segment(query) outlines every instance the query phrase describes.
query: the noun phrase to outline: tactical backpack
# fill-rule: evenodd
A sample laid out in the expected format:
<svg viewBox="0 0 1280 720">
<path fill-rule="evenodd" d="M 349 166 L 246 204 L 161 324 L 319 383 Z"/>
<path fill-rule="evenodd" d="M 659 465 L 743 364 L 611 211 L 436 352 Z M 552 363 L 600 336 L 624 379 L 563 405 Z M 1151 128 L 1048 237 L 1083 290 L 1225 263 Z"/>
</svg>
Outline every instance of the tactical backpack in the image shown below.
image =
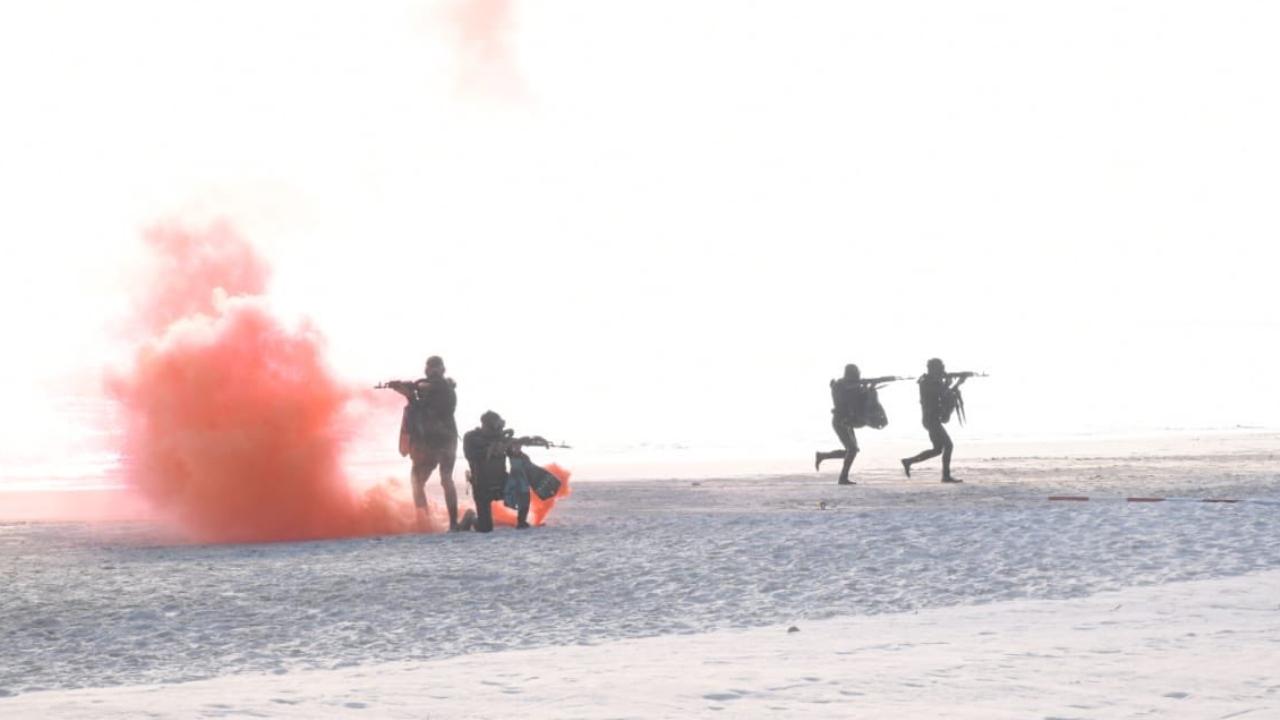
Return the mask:
<svg viewBox="0 0 1280 720">
<path fill-rule="evenodd" d="M 510 504 L 517 501 L 520 494 L 526 495 L 531 491 L 542 500 L 552 499 L 561 488 L 561 482 L 555 475 L 543 468 L 533 463 L 525 457 L 514 457 L 510 460 L 511 470 L 505 490 L 505 501 L 508 507 L 516 508 L 517 504 Z"/>
<path fill-rule="evenodd" d="M 874 386 L 860 387 L 855 397 L 854 407 L 853 424 L 855 428 L 869 427 L 873 429 L 882 429 L 887 426 L 888 422 L 887 414 L 878 397 L 878 389 Z"/>
<path fill-rule="evenodd" d="M 405 405 L 402 415 L 402 420 L 400 428 L 398 449 L 402 457 L 410 455 L 412 444 L 412 435 L 411 431 L 413 420 L 413 408 L 411 402 Z"/>
<path fill-rule="evenodd" d="M 944 424 L 949 422 L 954 414 L 962 425 L 965 421 L 965 411 L 963 397 L 958 387 L 948 387 L 941 393 L 940 400 L 941 420 Z"/>
</svg>

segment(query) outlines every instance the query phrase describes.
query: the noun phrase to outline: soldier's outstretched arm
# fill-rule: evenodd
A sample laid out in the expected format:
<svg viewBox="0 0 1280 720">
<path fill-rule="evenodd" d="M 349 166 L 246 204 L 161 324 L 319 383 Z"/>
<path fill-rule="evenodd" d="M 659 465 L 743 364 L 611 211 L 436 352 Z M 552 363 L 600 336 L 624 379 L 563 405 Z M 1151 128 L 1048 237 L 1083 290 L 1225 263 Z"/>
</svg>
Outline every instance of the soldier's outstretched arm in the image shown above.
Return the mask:
<svg viewBox="0 0 1280 720">
<path fill-rule="evenodd" d="M 401 381 L 393 380 L 381 384 L 375 387 L 382 389 L 390 389 L 400 394 L 410 401 L 415 400 L 415 393 L 413 383 L 406 381 Z"/>
</svg>

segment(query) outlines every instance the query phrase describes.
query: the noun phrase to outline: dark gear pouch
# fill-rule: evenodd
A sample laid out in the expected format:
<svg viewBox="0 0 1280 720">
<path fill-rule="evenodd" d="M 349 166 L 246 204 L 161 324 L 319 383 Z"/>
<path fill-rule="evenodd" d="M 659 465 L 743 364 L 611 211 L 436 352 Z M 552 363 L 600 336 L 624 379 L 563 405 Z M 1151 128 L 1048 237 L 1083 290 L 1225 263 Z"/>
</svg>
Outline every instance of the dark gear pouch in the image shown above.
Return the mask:
<svg viewBox="0 0 1280 720">
<path fill-rule="evenodd" d="M 402 421 L 399 434 L 399 452 L 402 457 L 409 456 L 411 449 L 411 423 L 413 422 L 412 411 L 412 406 L 408 404 L 404 407 L 402 415 Z"/>
</svg>

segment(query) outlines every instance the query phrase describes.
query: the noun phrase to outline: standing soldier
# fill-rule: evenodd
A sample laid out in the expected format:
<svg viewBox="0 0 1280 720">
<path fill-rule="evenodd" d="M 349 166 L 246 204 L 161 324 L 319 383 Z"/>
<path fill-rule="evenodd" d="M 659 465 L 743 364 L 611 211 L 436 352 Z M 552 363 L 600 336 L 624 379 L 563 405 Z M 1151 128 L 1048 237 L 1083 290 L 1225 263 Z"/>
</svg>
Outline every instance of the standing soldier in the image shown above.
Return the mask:
<svg viewBox="0 0 1280 720">
<path fill-rule="evenodd" d="M 918 379 L 922 415 L 922 424 L 928 432 L 933 447 L 912 457 L 900 460 L 908 478 L 913 464 L 942 455 L 942 483 L 959 483 L 963 481 L 952 477 L 950 464 L 954 445 L 944 427 L 956 410 L 963 412 L 959 391 L 961 385 L 976 373 L 966 372 L 947 374 L 942 359 L 934 358 L 927 361 L 927 373 Z"/>
<path fill-rule="evenodd" d="M 427 529 L 427 504 L 425 485 L 438 465 L 452 532 L 458 529 L 457 495 L 452 475 L 456 459 L 458 436 L 455 415 L 457 401 L 455 380 L 445 377 L 445 366 L 441 357 L 432 355 L 426 361 L 424 378 L 414 381 L 392 381 L 382 385 L 400 393 L 408 400 L 402 420 L 400 444 L 400 454 L 410 456 L 413 462 L 411 481 L 419 528 L 423 530 Z"/>
<path fill-rule="evenodd" d="M 855 431 L 857 427 L 870 426 L 879 430 L 887 425 L 887 418 L 876 394 L 877 384 L 900 379 L 896 377 L 884 377 L 862 380 L 857 364 L 846 364 L 843 377 L 830 382 L 832 398 L 832 427 L 844 449 L 825 452 L 815 452 L 815 471 L 820 469 L 821 461 L 832 459 L 844 459 L 838 485 L 854 484 L 848 477 L 852 465 L 859 451 Z"/>
</svg>

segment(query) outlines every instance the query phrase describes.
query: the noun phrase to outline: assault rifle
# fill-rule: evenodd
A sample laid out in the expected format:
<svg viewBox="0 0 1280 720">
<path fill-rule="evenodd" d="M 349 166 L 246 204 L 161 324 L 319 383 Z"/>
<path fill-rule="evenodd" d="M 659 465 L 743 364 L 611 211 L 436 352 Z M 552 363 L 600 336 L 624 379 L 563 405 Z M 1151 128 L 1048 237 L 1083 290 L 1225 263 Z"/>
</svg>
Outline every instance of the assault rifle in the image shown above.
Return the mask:
<svg viewBox="0 0 1280 720">
<path fill-rule="evenodd" d="M 898 381 L 911 380 L 916 378 L 911 377 L 893 376 L 883 376 L 872 378 L 861 378 L 856 382 L 861 386 L 878 386 L 882 384 Z M 830 384 L 833 386 L 837 383 L 844 382 L 844 378 L 832 379 Z"/>
<path fill-rule="evenodd" d="M 404 396 L 411 401 L 419 400 L 431 389 L 433 381 L 427 378 L 421 378 L 416 380 L 391 380 L 376 384 L 373 389 L 391 389 Z M 447 379 L 440 382 L 449 382 Z"/>
<path fill-rule="evenodd" d="M 942 422 L 949 422 L 953 413 L 958 419 L 962 425 L 966 421 L 964 400 L 960 391 L 960 385 L 966 380 L 972 377 L 988 377 L 986 373 L 967 371 L 947 373 L 943 375 L 946 384 L 942 396 Z"/>
<path fill-rule="evenodd" d="M 391 389 L 400 392 L 416 389 L 419 384 L 430 384 L 429 380 L 424 378 L 416 380 L 392 380 L 379 383 L 374 386 L 374 389 Z"/>
<path fill-rule="evenodd" d="M 567 444 L 557 443 L 552 443 L 545 438 L 537 435 L 516 437 L 513 430 L 507 429 L 503 431 L 503 439 L 499 442 L 508 448 L 527 447 L 558 448 L 571 449 Z"/>
<path fill-rule="evenodd" d="M 501 438 L 493 442 L 489 447 L 489 455 L 520 455 L 520 448 L 529 447 L 555 448 L 572 449 L 567 444 L 553 443 L 541 436 L 514 436 L 514 430 L 507 429 L 502 432 Z"/>
<path fill-rule="evenodd" d="M 881 376 L 883 377 L 869 378 L 863 378 L 858 381 L 864 385 L 877 385 L 891 382 L 909 380 L 914 378 L 898 376 Z"/>
<path fill-rule="evenodd" d="M 945 373 L 943 377 L 948 380 L 953 380 L 957 379 L 966 380 L 975 377 L 990 377 L 986 372 L 963 371 L 961 372 L 957 372 Z"/>
<path fill-rule="evenodd" d="M 971 370 L 964 370 L 964 372 L 958 373 L 942 373 L 942 379 L 949 380 L 958 380 L 962 379 L 967 380 L 970 378 L 988 378 L 992 376 L 985 373 L 976 373 Z M 915 377 L 907 378 L 894 378 L 901 380 L 916 380 L 927 377 L 929 375 L 915 375 Z"/>
</svg>

